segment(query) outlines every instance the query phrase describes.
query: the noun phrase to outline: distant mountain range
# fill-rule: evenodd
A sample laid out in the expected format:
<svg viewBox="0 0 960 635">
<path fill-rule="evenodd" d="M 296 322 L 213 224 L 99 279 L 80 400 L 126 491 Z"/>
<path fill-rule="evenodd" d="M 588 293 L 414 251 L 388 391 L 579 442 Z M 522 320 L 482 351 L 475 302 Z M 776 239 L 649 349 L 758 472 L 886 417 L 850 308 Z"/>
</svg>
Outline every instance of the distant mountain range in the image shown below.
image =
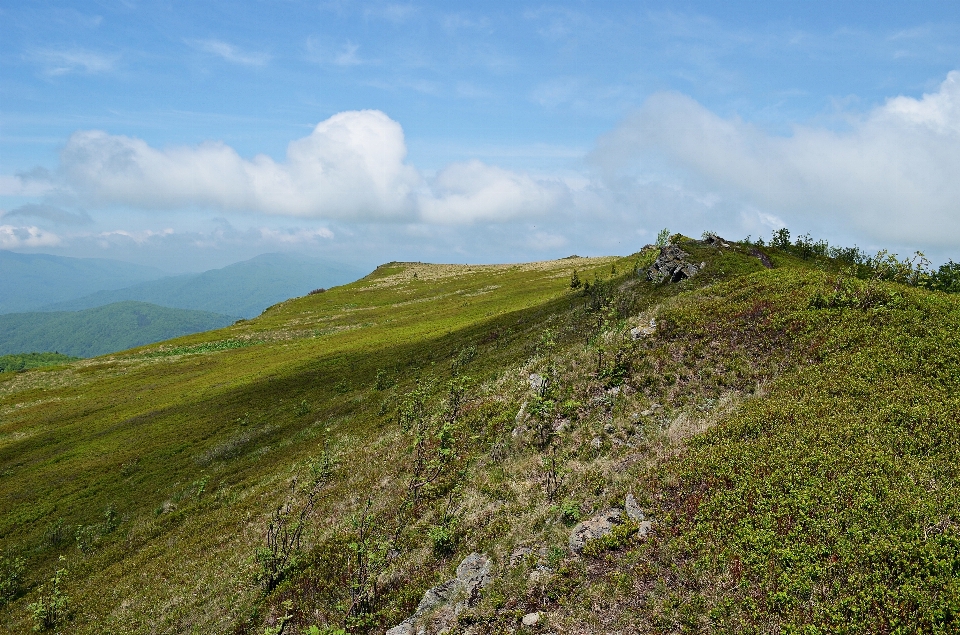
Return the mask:
<svg viewBox="0 0 960 635">
<path fill-rule="evenodd" d="M 129 300 L 141 301 L 167 307 L 209 311 L 226 315 L 249 318 L 258 315 L 265 308 L 288 298 L 303 295 L 316 288 L 336 286 L 361 277 L 366 272 L 343 264 L 307 257 L 283 254 L 266 254 L 221 268 L 195 274 L 167 276 L 160 270 L 115 260 L 70 258 L 43 254 L 23 254 L 0 250 L 0 314 L 36 311 L 76 311 Z"/>
<path fill-rule="evenodd" d="M 163 277 L 165 273 L 157 269 L 109 259 L 72 258 L 43 254 L 23 254 L 0 249 L 0 313 L 35 311 L 48 304 L 81 297 L 100 290 L 114 290 Z"/>
<path fill-rule="evenodd" d="M 0 315 L 0 355 L 47 351 L 53 351 L 76 357 L 93 357 L 179 336 L 224 327 L 234 322 L 237 318 L 210 312 L 170 308 L 141 302 L 127 301 L 74 312 L 37 312 Z"/>
<path fill-rule="evenodd" d="M 173 337 L 226 326 L 239 318 L 256 317 L 267 307 L 290 298 L 304 295 L 315 289 L 337 286 L 362 277 L 363 271 L 342 264 L 305 257 L 282 254 L 266 254 L 222 268 L 195 274 L 165 276 L 158 270 L 113 260 L 71 258 L 0 251 L 0 355 L 52 351 L 83 357 L 96 356 Z"/>
</svg>

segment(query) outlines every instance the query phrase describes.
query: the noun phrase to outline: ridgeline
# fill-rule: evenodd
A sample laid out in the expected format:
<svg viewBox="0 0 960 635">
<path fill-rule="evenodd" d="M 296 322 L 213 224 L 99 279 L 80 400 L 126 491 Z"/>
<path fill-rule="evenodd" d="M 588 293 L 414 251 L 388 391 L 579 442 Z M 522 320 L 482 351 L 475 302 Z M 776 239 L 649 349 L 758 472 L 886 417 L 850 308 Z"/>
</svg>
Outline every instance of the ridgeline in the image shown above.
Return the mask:
<svg viewBox="0 0 960 635">
<path fill-rule="evenodd" d="M 276 304 L 254 320 L 93 359 L 0 376 L 0 632 L 21 633 L 37 627 L 80 633 L 400 633 L 431 632 L 675 633 L 680 632 L 808 633 L 951 632 L 960 629 L 960 297 L 950 293 L 954 268 L 933 271 L 883 254 L 873 257 L 782 234 L 770 245 L 675 236 L 630 256 L 485 266 L 388 263 L 357 282 Z"/>
</svg>

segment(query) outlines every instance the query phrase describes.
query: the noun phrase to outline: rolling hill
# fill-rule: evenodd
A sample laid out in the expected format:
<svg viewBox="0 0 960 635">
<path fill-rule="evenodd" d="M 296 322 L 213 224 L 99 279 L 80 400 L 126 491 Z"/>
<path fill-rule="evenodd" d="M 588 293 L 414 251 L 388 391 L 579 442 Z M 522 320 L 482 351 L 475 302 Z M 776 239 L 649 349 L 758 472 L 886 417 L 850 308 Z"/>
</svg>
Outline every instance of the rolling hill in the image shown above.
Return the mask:
<svg viewBox="0 0 960 635">
<path fill-rule="evenodd" d="M 44 624 L 78 633 L 302 633 L 326 635 L 414 631 L 413 614 L 427 632 L 475 633 L 803 633 L 956 632 L 960 622 L 960 296 L 920 288 L 918 272 L 873 261 L 835 259 L 784 241 L 776 247 L 674 236 L 670 245 L 615 257 L 485 266 L 389 263 L 349 285 L 279 303 L 251 321 L 62 366 L 0 375 L 0 632 L 19 633 Z"/>
<path fill-rule="evenodd" d="M 330 287 L 352 281 L 361 276 L 362 272 L 346 265 L 315 259 L 283 254 L 264 254 L 249 260 L 201 273 L 162 278 L 119 289 L 103 290 L 78 298 L 45 306 L 42 310 L 63 311 L 75 311 L 130 300 L 145 302 L 167 307 L 207 311 L 247 318 L 257 316 L 267 307 L 288 298 L 305 295 L 314 289 Z"/>
<path fill-rule="evenodd" d="M 220 328 L 234 322 L 236 318 L 209 312 L 169 308 L 141 302 L 127 301 L 80 311 L 0 314 L 0 356 L 43 351 L 54 351 L 76 357 L 92 357 L 193 333 Z"/>
<path fill-rule="evenodd" d="M 23 254 L 0 249 L 0 314 L 32 311 L 51 303 L 74 299 L 101 290 L 112 290 L 163 277 L 165 273 L 156 269 L 108 259 L 69 258 L 44 254 Z"/>
</svg>

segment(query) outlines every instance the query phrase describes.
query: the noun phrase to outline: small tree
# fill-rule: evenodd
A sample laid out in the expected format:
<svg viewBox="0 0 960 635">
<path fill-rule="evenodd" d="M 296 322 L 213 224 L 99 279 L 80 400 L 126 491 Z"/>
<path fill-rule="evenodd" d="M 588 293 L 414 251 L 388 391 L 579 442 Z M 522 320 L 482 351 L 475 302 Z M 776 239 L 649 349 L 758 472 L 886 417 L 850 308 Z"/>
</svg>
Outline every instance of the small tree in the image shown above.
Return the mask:
<svg viewBox="0 0 960 635">
<path fill-rule="evenodd" d="M 771 246 L 782 249 L 788 249 L 791 247 L 790 232 L 786 227 L 773 231 L 771 242 Z"/>
<path fill-rule="evenodd" d="M 63 622 L 68 616 L 70 608 L 70 598 L 64 594 L 61 587 L 68 574 L 68 570 L 62 565 L 67 559 L 61 555 L 53 577 L 49 581 L 49 586 L 41 585 L 38 591 L 38 600 L 27 606 L 33 617 L 35 631 L 42 631 L 54 628 Z M 49 587 L 49 593 L 45 592 Z"/>
<path fill-rule="evenodd" d="M 664 228 L 657 234 L 656 245 L 659 247 L 663 247 L 669 244 L 670 235 L 670 231 L 668 228 Z"/>
<path fill-rule="evenodd" d="M 574 270 L 571 277 L 570 284 L 571 289 L 575 290 L 581 288 L 582 282 L 578 275 L 578 271 Z"/>
</svg>

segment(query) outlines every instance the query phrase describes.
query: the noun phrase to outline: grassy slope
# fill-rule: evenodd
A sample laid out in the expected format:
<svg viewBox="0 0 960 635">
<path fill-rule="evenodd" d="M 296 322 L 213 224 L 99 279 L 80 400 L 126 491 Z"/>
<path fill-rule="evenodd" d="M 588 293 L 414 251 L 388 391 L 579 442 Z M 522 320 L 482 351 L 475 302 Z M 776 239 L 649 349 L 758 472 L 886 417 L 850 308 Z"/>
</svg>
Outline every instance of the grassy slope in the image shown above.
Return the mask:
<svg viewBox="0 0 960 635">
<path fill-rule="evenodd" d="M 358 283 L 272 307 L 263 317 L 215 332 L 58 369 L 0 376 L 0 485 L 2 545 L 28 557 L 31 581 L 50 576 L 56 554 L 67 553 L 79 632 L 256 632 L 287 613 L 291 629 L 349 623 L 358 632 L 390 626 L 412 610 L 425 588 L 445 578 L 464 554 L 477 548 L 495 556 L 497 579 L 460 627 L 479 632 L 514 632 L 521 614 L 541 609 L 554 632 L 948 632 L 957 628 L 960 558 L 957 527 L 960 352 L 960 307 L 954 296 L 846 279 L 828 261 L 804 262 L 772 251 L 777 270 L 765 271 L 745 248 L 713 249 L 688 241 L 683 246 L 709 266 L 696 280 L 661 288 L 625 275 L 600 312 L 564 289 L 572 267 L 609 271 L 610 262 L 558 261 L 551 270 L 389 264 Z M 395 413 L 420 380 L 442 423 L 444 386 L 458 357 L 469 378 L 467 396 L 450 432 L 451 461 L 411 514 L 403 515 L 411 436 L 396 427 Z M 325 447 L 336 457 L 332 478 L 321 490 L 302 558 L 277 590 L 265 597 L 252 582 L 269 512 Z M 564 546 L 572 522 L 621 501 L 630 490 L 659 522 L 653 537 L 640 543 L 625 531 L 578 559 L 567 556 Z M 388 536 L 397 517 L 403 520 L 396 555 L 378 568 L 377 593 L 365 611 L 346 616 L 361 518 L 371 521 L 373 538 Z M 27 594 L 5 610 L 11 633 L 23 628 Z M 656 316 L 657 335 L 633 342 L 627 329 Z M 525 380 L 534 370 L 554 380 L 540 401 Z M 111 504 L 121 519 L 115 530 L 102 517 Z M 523 545 L 533 551 L 511 565 L 511 553 Z M 539 438 L 540 421 L 559 432 Z M 537 565 L 549 568 L 536 581 L 528 575 Z M 389 381 L 374 387 L 379 369 Z M 616 261 L 622 273 L 634 261 Z"/>
<path fill-rule="evenodd" d="M 211 312 L 168 308 L 142 302 L 126 301 L 81 311 L 42 313 L 17 313 L 0 315 L 0 354 L 14 354 L 32 351 L 56 351 L 73 356 L 86 357 L 101 355 L 183 335 L 222 327 L 233 322 L 236 318 Z"/>
<path fill-rule="evenodd" d="M 101 545 L 89 555 L 75 554 L 74 577 L 84 581 L 73 592 L 81 631 L 113 628 L 176 631 L 195 620 L 225 624 L 243 617 L 256 592 L 249 586 L 252 545 L 261 538 L 263 514 L 294 462 L 316 449 L 316 438 L 329 426 L 338 438 L 369 431 L 342 415 L 366 407 L 350 392 L 369 385 L 379 367 L 402 377 L 410 367 L 449 355 L 453 331 L 508 320 L 500 329 L 513 329 L 515 319 L 503 317 L 561 295 L 574 265 L 584 270 L 611 262 L 604 259 L 568 261 L 545 267 L 454 267 L 386 266 L 357 283 L 273 307 L 257 320 L 112 357 L 75 364 L 65 370 L 25 373 L 0 380 L 2 429 L 0 461 L 5 477 L 0 486 L 6 512 L 0 520 L 0 533 L 5 549 L 16 548 L 28 556 L 34 580 L 46 574 L 57 552 L 72 553 L 76 526 L 97 526 L 108 506 L 113 506 L 122 520 L 119 530 L 101 537 Z M 299 417 L 295 409 L 302 400 L 322 405 L 322 411 Z M 15 620 L 23 619 L 24 598 L 9 609 Z M 223 568 L 208 568 L 209 557 L 223 563 Z M 212 351 L 180 355 L 185 350 Z M 181 586 L 190 580 L 188 595 Z"/>
</svg>

